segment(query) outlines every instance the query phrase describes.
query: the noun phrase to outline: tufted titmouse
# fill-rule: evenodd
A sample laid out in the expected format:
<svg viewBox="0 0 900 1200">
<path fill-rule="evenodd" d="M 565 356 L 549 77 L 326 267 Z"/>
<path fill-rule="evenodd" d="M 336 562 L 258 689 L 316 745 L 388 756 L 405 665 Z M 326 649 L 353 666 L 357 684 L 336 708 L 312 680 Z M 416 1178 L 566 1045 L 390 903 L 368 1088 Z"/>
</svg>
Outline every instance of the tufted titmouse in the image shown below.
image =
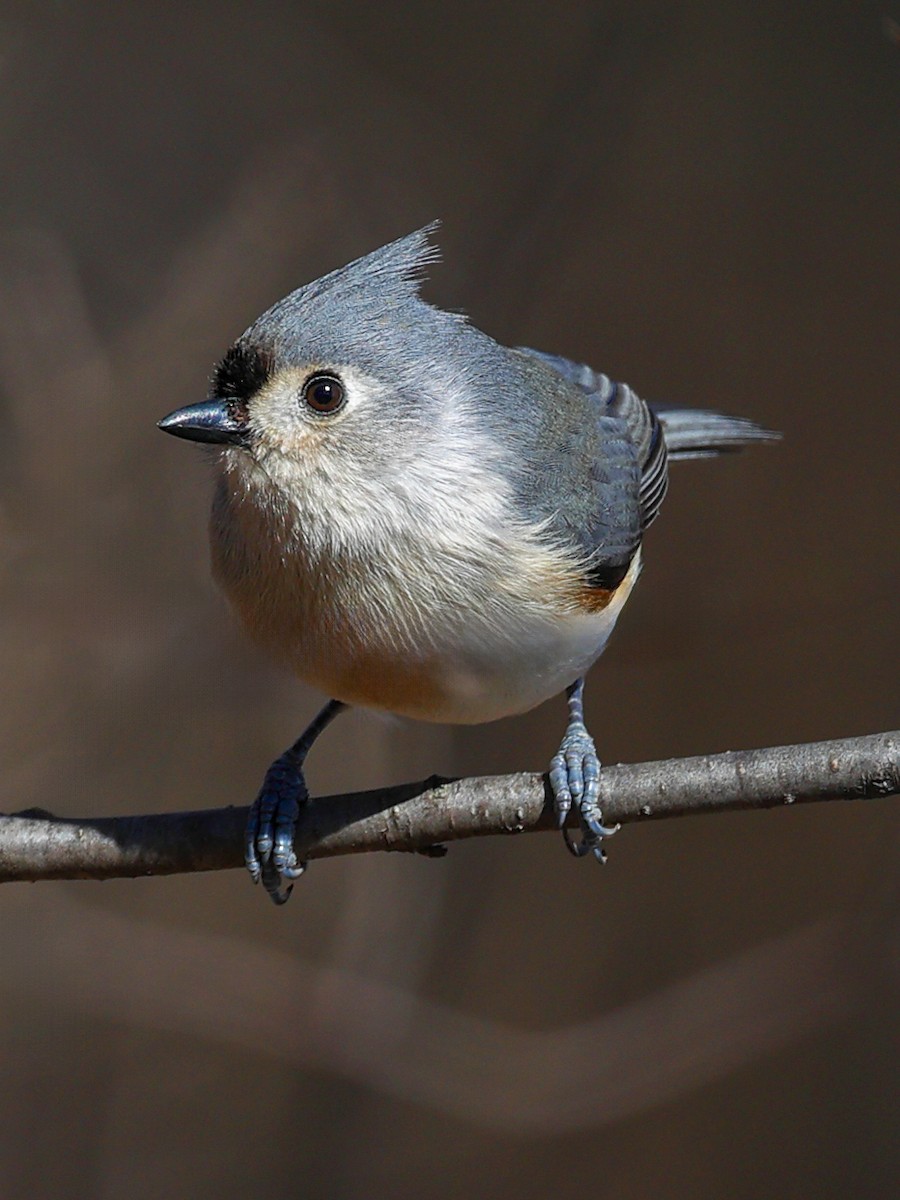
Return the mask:
<svg viewBox="0 0 900 1200">
<path fill-rule="evenodd" d="M 598 757 L 582 716 L 583 676 L 601 652 L 638 576 L 642 535 L 656 517 L 667 488 L 669 459 L 707 456 L 778 436 L 748 421 L 699 410 L 651 408 L 628 387 L 564 358 L 498 344 L 458 315 L 429 306 L 419 295 L 418 279 L 437 254 L 428 241 L 431 225 L 302 287 L 269 309 L 232 346 L 214 373 L 209 400 L 175 411 L 158 423 L 167 433 L 220 446 L 211 521 L 212 571 L 252 635 L 301 677 L 334 697 L 294 746 L 272 764 L 252 809 L 246 844 L 247 867 L 279 903 L 303 869 L 292 847 L 296 819 L 307 794 L 301 767 L 312 742 L 342 706 L 357 704 L 434 722 L 481 723 L 525 711 L 566 689 L 570 720 L 549 774 L 558 819 L 573 853 L 604 859 Z M 564 824 L 573 803 L 580 819 L 580 841 L 571 841 Z"/>
</svg>

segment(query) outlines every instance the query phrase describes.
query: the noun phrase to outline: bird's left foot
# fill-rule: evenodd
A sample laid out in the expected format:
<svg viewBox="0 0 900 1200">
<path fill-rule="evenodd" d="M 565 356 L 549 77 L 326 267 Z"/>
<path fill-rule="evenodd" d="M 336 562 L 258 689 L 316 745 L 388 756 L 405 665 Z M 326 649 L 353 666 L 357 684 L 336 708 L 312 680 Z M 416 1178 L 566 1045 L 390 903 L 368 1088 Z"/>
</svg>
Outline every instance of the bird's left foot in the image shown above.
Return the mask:
<svg viewBox="0 0 900 1200">
<path fill-rule="evenodd" d="M 569 723 L 558 752 L 551 762 L 549 776 L 557 821 L 569 849 L 578 858 L 590 853 L 603 864 L 607 857 L 602 845 L 603 840 L 616 832 L 620 826 L 605 826 L 602 821 L 599 799 L 601 764 L 593 741 L 584 724 L 582 698 L 584 680 L 580 680 L 568 690 Z M 573 841 L 566 824 L 571 809 L 574 805 L 578 814 L 581 827 L 581 841 Z"/>
</svg>

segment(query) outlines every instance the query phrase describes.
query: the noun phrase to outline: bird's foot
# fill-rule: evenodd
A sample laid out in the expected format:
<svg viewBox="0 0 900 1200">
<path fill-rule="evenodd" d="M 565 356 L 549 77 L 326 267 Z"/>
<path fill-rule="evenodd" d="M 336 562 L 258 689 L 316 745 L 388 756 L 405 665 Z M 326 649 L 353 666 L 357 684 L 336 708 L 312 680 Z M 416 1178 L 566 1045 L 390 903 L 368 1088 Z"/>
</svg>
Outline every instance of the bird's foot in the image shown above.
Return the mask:
<svg viewBox="0 0 900 1200">
<path fill-rule="evenodd" d="M 254 883 L 262 883 L 271 900 L 278 905 L 284 904 L 290 896 L 294 882 L 304 871 L 306 864 L 298 860 L 292 844 L 301 807 L 309 798 L 302 767 L 313 743 L 336 715 L 347 706 L 342 702 L 332 699 L 324 706 L 295 743 L 270 766 L 258 796 L 251 807 L 245 835 L 245 863 Z"/>
<path fill-rule="evenodd" d="M 601 765 L 593 741 L 581 719 L 571 718 L 558 752 L 551 762 L 549 777 L 558 827 L 562 830 L 567 847 L 578 858 L 591 853 L 601 863 L 605 863 L 607 857 L 602 845 L 603 840 L 616 832 L 620 826 L 605 826 L 602 821 L 599 803 L 600 773 Z M 574 804 L 581 824 L 581 841 L 573 841 L 566 824 L 571 809 Z"/>
<path fill-rule="evenodd" d="M 302 762 L 290 750 L 273 762 L 267 772 L 261 789 L 251 808 L 245 835 L 245 864 L 254 883 L 261 882 L 271 900 L 278 905 L 284 904 L 290 896 L 294 882 L 304 871 L 306 864 L 298 860 L 292 844 L 301 806 L 309 798 L 302 770 Z"/>
</svg>

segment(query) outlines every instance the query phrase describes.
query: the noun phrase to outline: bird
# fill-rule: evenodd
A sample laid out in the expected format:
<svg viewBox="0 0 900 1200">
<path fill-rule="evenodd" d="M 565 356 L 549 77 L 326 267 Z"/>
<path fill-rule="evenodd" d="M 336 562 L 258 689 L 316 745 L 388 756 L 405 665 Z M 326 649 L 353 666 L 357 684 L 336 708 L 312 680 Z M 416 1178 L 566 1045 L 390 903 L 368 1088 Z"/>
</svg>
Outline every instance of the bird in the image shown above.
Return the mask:
<svg viewBox="0 0 900 1200">
<path fill-rule="evenodd" d="M 231 346 L 214 371 L 207 399 L 172 412 L 157 424 L 168 434 L 216 447 L 210 535 L 212 573 L 252 638 L 294 674 L 332 697 L 295 743 L 271 764 L 250 812 L 245 839 L 246 868 L 277 904 L 285 902 L 304 867 L 292 845 L 301 807 L 309 797 L 302 769 L 313 742 L 340 711 L 352 704 L 433 723 L 480 724 L 525 712 L 565 691 L 569 721 L 548 772 L 556 819 L 573 854 L 606 861 L 604 842 L 616 829 L 603 823 L 599 802 L 601 762 L 584 718 L 584 677 L 603 649 L 640 574 L 642 537 L 660 512 L 673 460 L 708 457 L 780 436 L 749 420 L 704 410 L 647 404 L 627 385 L 563 356 L 498 343 L 457 311 L 445 311 L 422 298 L 422 278 L 438 257 L 435 221 L 295 290 L 261 315 Z M 568 828 L 573 807 L 578 837 Z"/>
</svg>

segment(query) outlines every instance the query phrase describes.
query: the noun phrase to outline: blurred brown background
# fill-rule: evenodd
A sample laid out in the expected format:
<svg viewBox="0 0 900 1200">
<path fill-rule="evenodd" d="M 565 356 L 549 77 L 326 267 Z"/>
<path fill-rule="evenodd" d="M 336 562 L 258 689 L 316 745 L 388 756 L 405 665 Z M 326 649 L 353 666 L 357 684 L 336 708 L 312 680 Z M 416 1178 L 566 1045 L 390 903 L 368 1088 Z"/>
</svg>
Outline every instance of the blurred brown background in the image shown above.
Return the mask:
<svg viewBox="0 0 900 1200">
<path fill-rule="evenodd" d="M 213 362 L 258 312 L 289 289 L 440 215 L 444 256 L 426 290 L 499 338 L 583 358 L 657 400 L 720 406 L 785 430 L 784 445 L 676 470 L 663 515 L 647 540 L 645 575 L 587 692 L 590 723 L 606 760 L 635 760 L 878 731 L 897 723 L 898 110 L 900 51 L 878 4 L 764 2 L 368 5 L 360 2 L 108 6 L 7 3 L 0 12 L 0 421 L 0 754 L 3 806 L 90 815 L 249 802 L 270 759 L 294 737 L 321 699 L 279 672 L 243 640 L 207 576 L 205 530 L 209 477 L 201 454 L 156 432 L 158 417 L 203 395 Z M 318 863 L 279 912 L 239 875 L 3 888 L 0 900 L 0 1194 L 4 1197 L 546 1197 L 895 1197 L 899 1188 L 897 811 L 887 802 L 661 823 L 619 835 L 606 870 L 571 860 L 554 836 L 460 844 L 442 862 L 388 855 Z M 524 718 L 474 730 L 415 727 L 353 712 L 326 734 L 309 763 L 311 786 L 330 791 L 424 776 L 544 767 L 562 732 L 560 700 Z"/>
</svg>

